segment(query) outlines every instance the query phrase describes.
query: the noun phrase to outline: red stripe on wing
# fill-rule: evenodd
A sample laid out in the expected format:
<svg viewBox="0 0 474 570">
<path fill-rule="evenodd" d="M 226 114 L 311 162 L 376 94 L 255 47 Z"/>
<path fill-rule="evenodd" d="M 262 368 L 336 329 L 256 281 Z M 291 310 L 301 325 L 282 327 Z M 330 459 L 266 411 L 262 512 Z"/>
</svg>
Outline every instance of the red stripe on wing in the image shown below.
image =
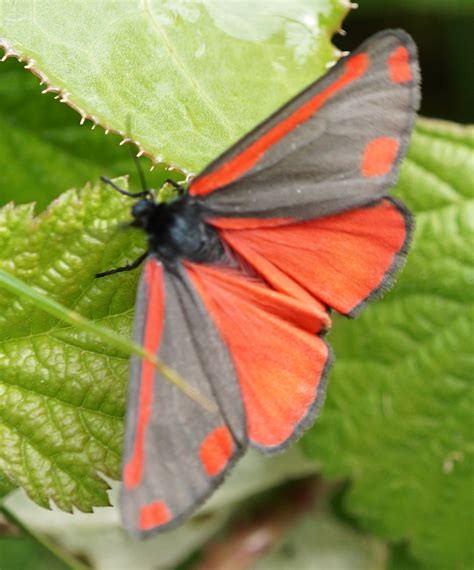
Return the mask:
<svg viewBox="0 0 474 570">
<path fill-rule="evenodd" d="M 367 298 L 375 295 L 387 282 L 396 263 L 405 252 L 411 217 L 403 207 L 388 199 L 384 199 L 373 206 L 351 210 L 334 216 L 280 226 L 234 230 L 219 229 L 220 236 L 260 274 L 275 287 L 279 288 L 279 281 L 274 275 L 283 274 L 317 299 L 342 313 L 352 315 Z"/>
<path fill-rule="evenodd" d="M 313 418 L 316 411 L 315 403 L 319 385 L 329 358 L 329 348 L 321 337 L 314 335 L 327 323 L 327 315 L 320 314 L 311 306 L 276 292 L 236 271 L 196 264 L 187 264 L 190 277 L 225 341 L 236 367 L 247 417 L 247 430 L 252 444 L 268 451 L 277 450 L 294 438 L 305 424 Z"/>
<path fill-rule="evenodd" d="M 144 468 L 144 449 L 146 429 L 151 417 L 153 401 L 153 386 L 155 370 L 154 365 L 147 360 L 143 360 L 140 385 L 139 405 L 133 450 L 133 454 L 123 470 L 123 484 L 129 489 L 136 487 L 142 480 Z M 162 334 L 164 314 L 164 300 L 163 271 L 161 266 L 153 259 L 147 262 L 144 271 L 145 278 L 148 288 L 148 295 L 147 312 L 143 343 L 145 348 L 154 354 L 158 352 Z"/>
<path fill-rule="evenodd" d="M 269 219 L 261 218 L 235 218 L 213 217 L 208 219 L 208 220 L 212 225 L 227 229 L 248 229 L 260 227 L 270 227 L 289 224 L 295 221 L 291 218 L 267 218 Z"/>
<path fill-rule="evenodd" d="M 241 176 L 255 165 L 268 149 L 296 127 L 307 120 L 319 110 L 327 100 L 359 78 L 365 73 L 369 65 L 369 57 L 367 53 L 358 53 L 347 60 L 344 72 L 334 83 L 313 97 L 293 113 L 268 131 L 242 152 L 209 174 L 198 177 L 190 186 L 189 193 L 193 195 L 205 195 L 216 189 L 229 184 Z"/>
</svg>

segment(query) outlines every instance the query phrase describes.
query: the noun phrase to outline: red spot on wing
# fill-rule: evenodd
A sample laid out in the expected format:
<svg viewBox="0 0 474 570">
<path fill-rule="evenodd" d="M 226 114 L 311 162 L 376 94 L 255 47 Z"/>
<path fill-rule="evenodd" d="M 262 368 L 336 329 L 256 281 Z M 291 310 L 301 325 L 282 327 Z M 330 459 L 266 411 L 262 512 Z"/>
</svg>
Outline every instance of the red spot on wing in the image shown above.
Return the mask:
<svg viewBox="0 0 474 570">
<path fill-rule="evenodd" d="M 220 473 L 227 465 L 232 455 L 234 446 L 232 436 L 228 428 L 224 425 L 213 430 L 204 440 L 200 447 L 199 456 L 203 466 L 208 476 L 214 476 Z"/>
<path fill-rule="evenodd" d="M 369 142 L 364 150 L 361 167 L 362 173 L 365 177 L 382 176 L 388 174 L 391 170 L 399 149 L 399 141 L 391 137 L 379 137 Z"/>
<path fill-rule="evenodd" d="M 142 479 L 144 468 L 144 450 L 146 429 L 152 414 L 153 398 L 153 386 L 155 370 L 153 364 L 144 359 L 142 366 L 136 430 L 132 457 L 123 468 L 123 483 L 129 489 L 138 485 Z M 164 297 L 162 267 L 154 260 L 149 260 L 145 268 L 145 278 L 148 288 L 148 297 L 146 323 L 144 334 L 144 347 L 156 355 L 160 344 L 163 327 L 164 309 Z"/>
<path fill-rule="evenodd" d="M 296 283 L 291 293 L 306 303 L 307 299 L 299 294 L 300 290 L 342 313 L 349 314 L 359 304 L 380 288 L 407 238 L 407 222 L 403 214 L 395 204 L 388 200 L 383 200 L 373 206 L 356 209 L 340 214 L 318 219 L 275 227 L 233 230 L 219 229 L 220 236 L 269 283 L 280 288 L 281 279 L 279 275 L 286 277 L 287 281 Z"/>
<path fill-rule="evenodd" d="M 155 501 L 155 502 L 142 506 L 140 510 L 139 519 L 139 530 L 149 530 L 167 523 L 172 519 L 171 514 L 166 504 L 162 501 Z"/>
<path fill-rule="evenodd" d="M 307 120 L 319 110 L 327 100 L 359 78 L 365 73 L 369 65 L 369 57 L 367 53 L 359 53 L 349 58 L 346 63 L 345 69 L 341 76 L 332 84 L 305 103 L 298 109 L 264 134 L 242 152 L 224 164 L 216 170 L 200 177 L 191 184 L 189 192 L 193 195 L 205 195 L 220 187 L 231 183 L 254 166 L 263 156 L 268 149 L 296 127 Z"/>
<path fill-rule="evenodd" d="M 228 270 L 197 264 L 187 264 L 189 274 L 226 343 L 236 367 L 245 407 L 249 437 L 254 444 L 268 448 L 276 448 L 291 438 L 313 405 L 328 356 L 328 348 L 324 341 L 313 333 L 321 329 L 321 314 L 312 306 L 277 292 L 235 270 Z"/>
<path fill-rule="evenodd" d="M 388 59 L 387 62 L 391 79 L 396 83 L 404 83 L 412 80 L 412 72 L 410 66 L 410 56 L 407 47 L 399 46 Z"/>
</svg>

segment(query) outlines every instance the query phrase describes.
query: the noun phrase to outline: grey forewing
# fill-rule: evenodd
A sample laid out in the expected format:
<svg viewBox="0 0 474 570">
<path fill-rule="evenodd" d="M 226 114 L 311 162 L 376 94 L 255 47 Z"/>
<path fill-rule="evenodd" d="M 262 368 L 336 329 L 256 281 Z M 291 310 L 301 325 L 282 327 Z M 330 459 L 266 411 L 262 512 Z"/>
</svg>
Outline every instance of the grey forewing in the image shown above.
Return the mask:
<svg viewBox="0 0 474 570">
<path fill-rule="evenodd" d="M 409 36 L 402 31 L 387 31 L 372 37 L 353 53 L 368 52 L 371 62 L 370 72 L 347 86 L 326 102 L 315 115 L 292 131 L 269 149 L 257 165 L 233 183 L 201 198 L 209 215 L 230 217 L 253 216 L 268 218 L 279 217 L 294 217 L 300 219 L 309 219 L 335 213 L 374 201 L 385 195 L 398 178 L 399 164 L 405 153 L 419 101 L 419 76 L 416 48 Z M 239 153 L 325 88 L 337 81 L 345 69 L 345 60 L 341 60 L 330 72 L 253 132 L 204 171 L 208 173 Z M 382 136 L 396 136 L 401 142 L 395 163 L 389 174 L 383 176 L 365 177 L 360 173 L 363 151 L 369 141 Z M 388 77 L 387 58 L 401 44 L 409 50 L 413 80 L 407 83 L 395 83 Z"/>
<path fill-rule="evenodd" d="M 204 396 L 217 404 L 218 411 L 213 414 L 205 410 L 156 373 L 154 381 L 153 411 L 145 439 L 145 468 L 142 483 L 133 490 L 123 490 L 121 500 L 125 525 L 131 533 L 140 534 L 135 523 L 138 519 L 140 506 L 156 501 L 165 501 L 172 514 L 171 527 L 187 516 L 210 494 L 227 470 L 214 477 L 207 476 L 199 457 L 199 449 L 206 436 L 217 427 L 227 425 L 234 441 L 234 452 L 232 462 L 242 454 L 247 444 L 244 409 L 234 366 L 227 349 L 182 266 L 178 264 L 172 272 L 164 270 L 165 307 L 164 326 L 158 356 Z M 129 407 L 126 423 L 125 465 L 131 457 L 136 427 L 141 366 L 140 360 L 132 356 L 130 384 Z M 142 343 L 145 323 L 137 311 L 135 341 Z M 137 308 L 144 314 L 146 287 L 142 278 Z"/>
</svg>

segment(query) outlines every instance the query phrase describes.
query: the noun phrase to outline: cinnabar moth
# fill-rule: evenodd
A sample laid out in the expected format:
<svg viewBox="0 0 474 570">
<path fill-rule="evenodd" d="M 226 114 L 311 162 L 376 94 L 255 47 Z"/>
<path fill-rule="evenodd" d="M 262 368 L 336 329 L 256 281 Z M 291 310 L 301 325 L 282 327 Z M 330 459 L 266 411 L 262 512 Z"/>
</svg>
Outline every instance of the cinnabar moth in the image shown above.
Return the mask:
<svg viewBox="0 0 474 570">
<path fill-rule="evenodd" d="M 420 97 L 416 47 L 410 37 L 401 30 L 379 32 L 213 162 L 171 203 L 156 203 L 149 192 L 132 194 L 143 198 L 132 207 L 133 224 L 148 233 L 149 250 L 127 270 L 146 261 L 137 297 L 134 337 L 216 404 L 217 413 L 208 413 L 159 376 L 152 364 L 132 356 L 126 421 L 121 505 L 123 522 L 129 532 L 140 537 L 175 526 L 187 517 L 210 495 L 249 445 L 267 454 L 282 451 L 311 425 L 323 400 L 326 377 L 333 356 L 323 336 L 330 324 L 329 308 L 353 317 L 392 283 L 394 273 L 406 256 L 412 228 L 412 217 L 403 204 L 386 196 L 396 180 L 410 137 Z"/>
</svg>

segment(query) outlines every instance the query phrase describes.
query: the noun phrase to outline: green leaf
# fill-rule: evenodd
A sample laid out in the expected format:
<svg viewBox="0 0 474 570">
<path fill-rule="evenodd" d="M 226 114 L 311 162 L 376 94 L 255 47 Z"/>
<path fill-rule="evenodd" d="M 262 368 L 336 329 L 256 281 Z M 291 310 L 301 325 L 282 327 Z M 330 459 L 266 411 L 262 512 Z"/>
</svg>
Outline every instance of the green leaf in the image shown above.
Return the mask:
<svg viewBox="0 0 474 570">
<path fill-rule="evenodd" d="M 0 472 L 0 502 L 3 497 L 4 497 L 8 495 L 15 487 L 12 483 L 11 481 L 7 480 L 7 479 L 4 474 Z"/>
<path fill-rule="evenodd" d="M 116 177 L 130 171 L 135 187 L 139 183 L 127 146 L 118 147 L 120 137 L 113 134 L 105 137 L 103 129 L 90 130 L 90 123 L 80 127 L 78 114 L 68 106 L 59 104 L 51 94 L 40 95 L 42 89 L 37 78 L 26 71 L 18 61 L 11 59 L 0 65 L 0 98 L 2 102 L 0 109 L 0 177 L 1 183 L 0 206 L 14 199 L 17 204 L 35 201 L 37 210 L 42 210 L 52 200 L 70 187 L 82 187 L 86 182 L 98 179 L 100 175 Z M 164 180 L 172 175 L 158 167 L 153 174 L 147 173 L 147 181 L 151 187 L 159 188 Z M 143 160 L 145 169 L 148 162 Z"/>
<path fill-rule="evenodd" d="M 415 560 L 411 557 L 405 544 L 399 544 L 394 546 L 391 550 L 389 562 L 386 570 L 422 570 L 422 566 Z"/>
<path fill-rule="evenodd" d="M 383 300 L 370 307 L 356 323 L 339 318 L 330 337 L 337 358 L 330 382 L 327 402 L 321 419 L 303 440 L 307 453 L 323 462 L 323 473 L 335 477 L 352 477 L 353 486 L 345 504 L 370 530 L 391 539 L 409 539 L 413 554 L 430 568 L 466 568 L 473 559 L 472 524 L 474 470 L 472 436 L 473 393 L 469 383 L 474 365 L 472 353 L 474 260 L 474 188 L 472 174 L 474 170 L 474 129 L 441 122 L 423 120 L 418 122 L 395 194 L 402 198 L 416 214 L 417 229 L 408 263 L 396 286 Z"/>
<path fill-rule="evenodd" d="M 127 355 L 62 322 L 18 298 L 0 289 L 0 474 L 13 486 L 23 486 L 34 500 L 46 508 L 52 499 L 61 509 L 71 511 L 73 506 L 89 512 L 93 505 L 108 505 L 107 485 L 97 472 L 113 477 L 119 476 L 127 363 Z M 28 283 L 44 294 L 126 337 L 130 336 L 137 272 L 98 281 L 93 277 L 98 270 L 117 266 L 138 256 L 144 249 L 144 236 L 132 230 L 119 231 L 118 220 L 127 220 L 130 201 L 114 192 L 98 187 L 87 187 L 80 192 L 71 191 L 64 194 L 38 218 L 32 217 L 32 208 L 7 206 L 0 211 L 0 267 Z"/>
<path fill-rule="evenodd" d="M 163 161 L 191 171 L 199 170 L 302 88 L 324 73 L 327 63 L 337 58 L 330 39 L 348 9 L 348 2 L 341 0 L 261 1 L 257 3 L 208 0 L 175 2 L 154 0 L 142 3 L 75 2 L 71 0 L 44 0 L 40 2 L 3 2 L 0 20 L 0 42 L 8 52 L 19 56 L 73 107 L 103 126 L 129 136 L 156 161 Z"/>
<path fill-rule="evenodd" d="M 0 551 L 2 559 L 2 570 L 70 570 L 71 567 L 63 563 L 46 550 L 32 539 L 30 537 L 0 536 Z"/>
<path fill-rule="evenodd" d="M 85 566 L 67 552 L 58 547 L 44 536 L 33 532 L 27 527 L 12 513 L 5 507 L 0 505 L 0 515 L 4 518 L 6 523 L 0 536 L 0 543 L 1 565 L 2 570 L 43 570 L 88 570 Z M 10 529 L 11 535 L 7 533 Z"/>
</svg>

